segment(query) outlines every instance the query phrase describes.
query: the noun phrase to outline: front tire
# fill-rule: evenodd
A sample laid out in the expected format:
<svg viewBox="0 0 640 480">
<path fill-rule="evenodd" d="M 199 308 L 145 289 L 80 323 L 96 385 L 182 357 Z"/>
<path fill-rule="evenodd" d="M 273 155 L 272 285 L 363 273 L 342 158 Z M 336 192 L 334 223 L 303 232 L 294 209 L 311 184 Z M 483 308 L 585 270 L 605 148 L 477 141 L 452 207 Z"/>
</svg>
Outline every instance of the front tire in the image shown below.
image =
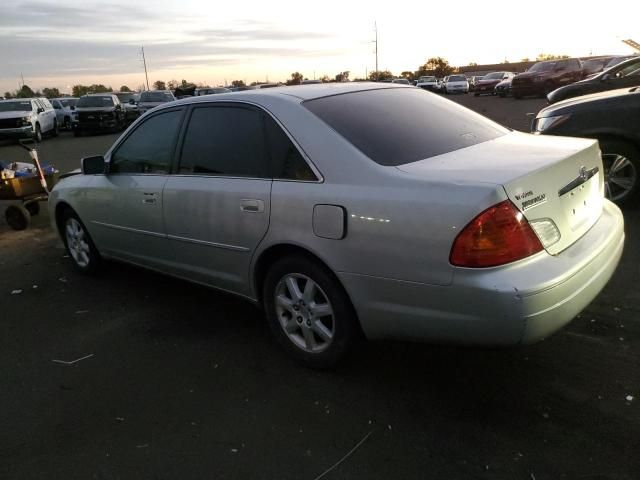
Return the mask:
<svg viewBox="0 0 640 480">
<path fill-rule="evenodd" d="M 59 134 L 59 129 L 57 121 L 57 119 L 54 123 L 53 130 L 52 128 L 51 135 L 53 137 L 57 137 Z"/>
<path fill-rule="evenodd" d="M 319 263 L 299 255 L 279 259 L 269 270 L 264 281 L 263 294 L 263 302 L 267 318 L 272 334 L 287 353 L 305 366 L 322 369 L 333 367 L 348 354 L 358 340 L 360 331 L 355 312 L 345 291 L 331 272 Z"/>
<path fill-rule="evenodd" d="M 31 222 L 31 215 L 29 211 L 25 206 L 21 205 L 10 205 L 5 211 L 5 219 L 8 225 L 14 230 L 19 231 L 24 230 L 28 228 Z"/>
<path fill-rule="evenodd" d="M 62 215 L 61 224 L 61 231 L 64 244 L 75 268 L 82 273 L 89 274 L 95 273 L 100 270 L 101 262 L 101 257 L 86 228 L 76 213 L 68 207 Z"/>
<path fill-rule="evenodd" d="M 623 140 L 611 139 L 605 139 L 600 141 L 605 179 L 605 196 L 612 201 L 620 205 L 630 203 L 633 199 L 637 197 L 640 186 L 640 151 L 633 145 Z"/>
<path fill-rule="evenodd" d="M 33 134 L 33 140 L 38 143 L 42 141 L 43 138 L 41 128 L 39 124 L 36 124 L 35 128 L 35 132 Z"/>
</svg>

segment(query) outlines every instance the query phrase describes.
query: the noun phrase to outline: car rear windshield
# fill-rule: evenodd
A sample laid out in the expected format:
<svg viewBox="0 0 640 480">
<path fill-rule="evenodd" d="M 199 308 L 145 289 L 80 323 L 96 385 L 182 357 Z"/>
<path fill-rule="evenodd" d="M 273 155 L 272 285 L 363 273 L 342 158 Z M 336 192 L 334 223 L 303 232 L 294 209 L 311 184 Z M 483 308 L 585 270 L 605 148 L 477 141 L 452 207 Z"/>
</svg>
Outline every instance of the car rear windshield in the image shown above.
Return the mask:
<svg viewBox="0 0 640 480">
<path fill-rule="evenodd" d="M 448 79 L 449 82 L 460 82 L 468 80 L 463 76 L 457 76 L 453 75 L 455 76 L 450 76 Z"/>
<path fill-rule="evenodd" d="M 424 82 L 432 82 L 436 81 L 436 78 L 432 76 L 429 76 L 425 77 L 420 77 L 419 81 Z"/>
<path fill-rule="evenodd" d="M 77 107 L 81 108 L 82 107 L 110 107 L 114 105 L 112 98 L 109 96 L 89 96 L 85 97 L 81 97 L 77 103 Z"/>
<path fill-rule="evenodd" d="M 32 111 L 31 101 L 12 101 L 10 102 L 0 101 L 0 112 L 21 111 Z"/>
<path fill-rule="evenodd" d="M 174 98 L 170 92 L 156 91 L 147 91 L 142 93 L 140 98 L 140 102 L 169 102 L 174 100 Z"/>
<path fill-rule="evenodd" d="M 385 166 L 396 166 L 432 157 L 494 139 L 505 134 L 508 130 L 482 116 L 452 102 L 420 89 L 386 88 L 325 97 L 304 102 L 303 105 L 375 162 Z"/>
</svg>

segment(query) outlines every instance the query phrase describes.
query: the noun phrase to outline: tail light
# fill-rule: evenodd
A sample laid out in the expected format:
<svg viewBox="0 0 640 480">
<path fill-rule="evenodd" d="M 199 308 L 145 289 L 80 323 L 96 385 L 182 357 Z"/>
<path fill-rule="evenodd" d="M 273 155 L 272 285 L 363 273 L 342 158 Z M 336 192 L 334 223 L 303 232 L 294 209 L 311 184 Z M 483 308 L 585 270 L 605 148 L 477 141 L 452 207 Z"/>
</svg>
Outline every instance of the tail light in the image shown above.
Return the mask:
<svg viewBox="0 0 640 480">
<path fill-rule="evenodd" d="M 507 200 L 493 206 L 476 216 L 458 235 L 454 241 L 450 255 L 450 263 L 456 266 L 477 268 L 498 266 L 525 258 L 544 249 L 536 234 L 522 214 L 511 201 Z"/>
</svg>

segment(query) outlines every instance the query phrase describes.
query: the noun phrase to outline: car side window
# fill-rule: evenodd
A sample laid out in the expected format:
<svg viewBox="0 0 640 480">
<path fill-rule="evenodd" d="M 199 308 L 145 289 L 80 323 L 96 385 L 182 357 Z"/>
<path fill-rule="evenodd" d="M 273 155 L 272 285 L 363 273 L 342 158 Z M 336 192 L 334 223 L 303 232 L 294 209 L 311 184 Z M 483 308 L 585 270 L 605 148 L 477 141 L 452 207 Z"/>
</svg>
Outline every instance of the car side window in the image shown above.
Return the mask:
<svg viewBox="0 0 640 480">
<path fill-rule="evenodd" d="M 180 127 L 183 114 L 183 108 L 160 113 L 152 116 L 141 123 L 117 148 L 111 156 L 109 171 L 111 173 L 165 174 L 169 173 L 170 165 L 175 143 Z"/>
<path fill-rule="evenodd" d="M 265 129 L 267 137 L 268 150 L 274 179 L 281 179 L 307 181 L 315 181 L 317 178 L 301 154 L 280 126 L 269 116 L 265 114 Z"/>
<path fill-rule="evenodd" d="M 265 153 L 265 142 L 262 117 L 262 113 L 252 108 L 220 105 L 194 108 L 185 135 L 178 172 L 182 174 L 215 175 L 260 178 L 271 178 Z"/>
<path fill-rule="evenodd" d="M 59 101 L 53 101 L 53 105 L 54 109 L 62 109 L 62 107 Z"/>
</svg>

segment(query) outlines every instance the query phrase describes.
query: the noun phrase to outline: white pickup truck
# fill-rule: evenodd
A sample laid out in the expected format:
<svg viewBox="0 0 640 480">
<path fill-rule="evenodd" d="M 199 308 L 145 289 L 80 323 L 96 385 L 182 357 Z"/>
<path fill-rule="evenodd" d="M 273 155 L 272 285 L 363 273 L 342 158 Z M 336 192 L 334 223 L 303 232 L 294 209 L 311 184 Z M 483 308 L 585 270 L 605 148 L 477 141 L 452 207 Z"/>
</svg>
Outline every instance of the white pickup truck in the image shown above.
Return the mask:
<svg viewBox="0 0 640 480">
<path fill-rule="evenodd" d="M 24 99 L 13 99 L 0 101 L 0 138 L 32 138 L 38 142 L 42 140 L 44 134 L 51 134 L 56 137 L 58 130 L 58 125 L 56 117 L 56 113 L 51 103 L 46 98 L 28 98 Z"/>
</svg>

